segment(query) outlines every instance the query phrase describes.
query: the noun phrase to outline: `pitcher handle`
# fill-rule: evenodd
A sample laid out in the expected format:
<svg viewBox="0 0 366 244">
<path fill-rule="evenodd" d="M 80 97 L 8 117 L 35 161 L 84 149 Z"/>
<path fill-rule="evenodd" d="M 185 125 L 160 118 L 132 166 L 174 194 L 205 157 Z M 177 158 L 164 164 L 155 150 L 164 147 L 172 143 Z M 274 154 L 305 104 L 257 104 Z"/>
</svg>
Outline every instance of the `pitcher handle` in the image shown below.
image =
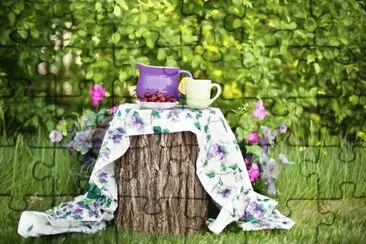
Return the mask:
<svg viewBox="0 0 366 244">
<path fill-rule="evenodd" d="M 184 74 L 189 77 L 192 78 L 194 77 L 192 75 L 189 71 L 185 70 L 179 70 L 179 74 Z"/>
<path fill-rule="evenodd" d="M 217 89 L 216 95 L 211 99 L 210 100 L 210 104 L 208 105 L 211 105 L 221 94 L 221 92 L 222 90 L 220 85 L 216 83 L 212 83 L 211 85 L 211 89 L 214 87 L 218 88 Z"/>
</svg>

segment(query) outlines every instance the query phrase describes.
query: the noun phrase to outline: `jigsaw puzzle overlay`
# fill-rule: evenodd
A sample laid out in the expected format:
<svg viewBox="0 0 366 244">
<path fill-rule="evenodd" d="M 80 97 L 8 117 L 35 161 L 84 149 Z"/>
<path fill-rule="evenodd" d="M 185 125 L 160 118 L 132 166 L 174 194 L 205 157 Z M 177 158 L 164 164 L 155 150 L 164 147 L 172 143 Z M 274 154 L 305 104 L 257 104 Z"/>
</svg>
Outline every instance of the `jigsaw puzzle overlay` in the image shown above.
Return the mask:
<svg viewBox="0 0 366 244">
<path fill-rule="evenodd" d="M 346 125 L 365 119 L 365 109 L 361 102 L 366 100 L 365 77 L 365 44 L 353 22 L 343 18 L 344 25 L 342 31 L 337 28 L 346 9 L 365 14 L 366 4 L 362 1 L 335 1 L 325 4 L 321 1 L 281 1 L 277 8 L 268 7 L 277 1 L 202 1 L 198 0 L 168 1 L 154 5 L 152 1 L 110 1 L 88 0 L 69 1 L 47 0 L 18 1 L 2 0 L 0 4 L 0 70 L 8 71 L 6 80 L 0 84 L 0 136 L 0 196 L 1 216 L 0 240 L 18 241 L 16 230 L 20 214 L 24 210 L 45 210 L 85 192 L 88 186 L 88 173 L 75 159 L 68 155 L 66 148 L 52 144 L 47 139 L 47 133 L 26 128 L 16 129 L 11 126 L 17 122 L 4 117 L 12 108 L 13 104 L 21 102 L 28 104 L 19 115 L 36 107 L 46 119 L 72 117 L 71 112 L 88 106 L 88 87 L 94 83 L 102 83 L 110 93 L 104 104 L 110 107 L 121 102 L 133 102 L 128 93 L 128 87 L 136 83 L 137 78 L 134 66 L 136 62 L 183 67 L 192 71 L 195 78 L 208 78 L 223 85 L 224 95 L 213 105 L 223 109 L 227 118 L 232 113 L 231 109 L 261 97 L 273 116 L 280 118 L 290 117 L 296 119 L 293 104 L 302 104 L 307 111 L 298 125 L 293 123 L 283 146 L 295 164 L 281 172 L 276 200 L 280 201 L 280 210 L 296 222 L 293 232 L 299 231 L 305 242 L 323 242 L 340 238 L 349 230 L 357 230 L 356 226 L 365 226 L 358 217 L 366 214 L 362 211 L 366 205 L 365 144 L 352 138 L 349 144 L 342 138 L 325 136 L 330 132 L 348 134 Z M 129 235 L 111 226 L 95 240 L 117 242 Z M 337 105 L 348 119 L 341 126 L 336 124 L 337 119 L 327 110 L 329 103 L 334 110 Z M 351 87 L 349 91 L 333 89 L 332 79 L 342 79 Z M 38 31 L 50 19 L 53 26 L 49 27 L 50 37 Z M 258 233 L 250 233 L 242 239 L 250 243 L 257 242 Z M 279 235 L 268 233 L 273 241 L 286 239 L 286 232 Z M 22 54 L 17 60 L 23 67 L 22 72 L 17 71 L 18 66 L 11 57 Z M 281 85 L 288 88 L 286 84 L 295 82 L 299 85 L 283 91 Z M 65 235 L 57 241 L 72 241 L 74 237 Z M 361 38 L 346 39 L 357 31 Z M 36 21 L 27 19 L 32 11 L 37 17 Z M 348 111 L 353 99 L 357 99 L 358 104 Z M 354 242 L 359 242 L 362 234 L 355 234 Z M 362 67 L 353 66 L 358 60 L 363 60 Z M 296 177 L 296 186 L 286 182 Z M 296 126 L 302 127 L 305 133 L 297 133 Z M 195 242 L 188 236 L 184 242 Z M 353 69 L 360 69 L 356 76 Z M 224 243 L 231 241 L 228 235 Z M 88 241 L 87 237 L 76 237 Z M 327 70 L 329 64 L 334 70 Z M 161 17 L 161 9 L 166 10 Z"/>
</svg>

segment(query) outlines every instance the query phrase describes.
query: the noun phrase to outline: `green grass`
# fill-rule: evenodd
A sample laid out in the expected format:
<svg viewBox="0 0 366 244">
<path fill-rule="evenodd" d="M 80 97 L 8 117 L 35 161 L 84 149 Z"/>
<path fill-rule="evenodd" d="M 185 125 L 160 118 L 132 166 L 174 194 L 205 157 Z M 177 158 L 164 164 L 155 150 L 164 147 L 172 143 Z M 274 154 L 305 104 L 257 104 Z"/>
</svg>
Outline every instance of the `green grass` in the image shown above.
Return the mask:
<svg viewBox="0 0 366 244">
<path fill-rule="evenodd" d="M 66 234 L 36 238 L 25 239 L 17 235 L 16 231 L 20 213 L 25 209 L 43 211 L 61 202 L 69 199 L 86 191 L 88 178 L 76 160 L 70 157 L 65 149 L 53 149 L 46 136 L 34 135 L 29 137 L 22 136 L 17 138 L 16 147 L 0 147 L 0 243 L 315 243 L 360 243 L 366 239 L 365 228 L 366 230 L 366 149 L 361 147 L 354 147 L 340 138 L 323 138 L 324 145 L 331 145 L 335 141 L 341 144 L 341 148 L 337 147 L 315 147 L 301 148 L 280 143 L 276 150 L 284 152 L 296 164 L 287 166 L 282 168 L 277 185 L 279 194 L 274 197 L 278 202 L 280 211 L 295 220 L 296 224 L 290 231 L 279 230 L 243 232 L 234 225 L 229 226 L 223 233 L 216 235 L 209 232 L 198 235 L 177 236 L 171 235 L 166 236 L 136 233 L 130 233 L 123 230 L 117 230 L 111 222 L 107 229 L 92 236 L 84 234 Z"/>
</svg>

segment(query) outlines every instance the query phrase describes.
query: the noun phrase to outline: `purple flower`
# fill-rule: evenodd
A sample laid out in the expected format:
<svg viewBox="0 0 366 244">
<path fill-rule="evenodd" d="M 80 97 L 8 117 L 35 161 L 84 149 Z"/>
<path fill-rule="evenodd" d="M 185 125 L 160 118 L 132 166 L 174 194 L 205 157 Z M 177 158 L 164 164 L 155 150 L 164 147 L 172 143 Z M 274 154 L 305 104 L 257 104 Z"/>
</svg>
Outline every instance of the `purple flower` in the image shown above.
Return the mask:
<svg viewBox="0 0 366 244">
<path fill-rule="evenodd" d="M 282 122 L 277 126 L 279 127 L 277 127 L 280 133 L 283 134 L 287 132 L 287 127 L 284 122 Z"/>
<path fill-rule="evenodd" d="M 277 135 L 276 131 L 273 131 L 269 128 L 265 126 L 261 126 L 260 128 L 263 136 L 262 136 L 264 140 L 264 142 L 270 145 L 273 145 Z"/>
<path fill-rule="evenodd" d="M 287 158 L 284 154 L 280 153 L 279 155 L 279 159 L 282 164 L 290 164 L 289 160 Z"/>
<path fill-rule="evenodd" d="M 72 143 L 70 143 L 75 150 L 81 152 L 82 155 L 86 154 L 92 146 L 91 139 L 91 130 L 87 130 L 85 131 L 77 132 L 74 138 Z"/>
<path fill-rule="evenodd" d="M 254 162 L 248 172 L 249 176 L 251 182 L 253 182 L 258 179 L 258 178 L 260 175 L 260 173 L 258 165 L 255 163 Z"/>
<path fill-rule="evenodd" d="M 101 128 L 97 128 L 94 132 L 92 136 L 92 140 L 93 148 L 100 148 L 104 138 L 106 131 L 105 129 Z"/>
<path fill-rule="evenodd" d="M 247 154 L 244 160 L 245 164 L 246 164 L 246 168 L 249 170 L 250 167 L 252 162 L 252 155 L 249 154 L 248 156 Z"/>
<path fill-rule="evenodd" d="M 254 132 L 252 132 L 248 135 L 247 139 L 247 143 L 251 144 L 255 144 L 259 142 L 259 137 L 258 133 Z"/>
<path fill-rule="evenodd" d="M 60 142 L 63 138 L 62 134 L 61 132 L 56 130 L 52 130 L 49 135 L 49 137 L 51 141 L 51 142 L 55 143 L 53 142 Z"/>
<path fill-rule="evenodd" d="M 252 114 L 252 115 L 260 120 L 262 120 L 268 115 L 268 111 L 265 109 L 263 105 L 263 101 L 261 100 L 259 100 L 255 102 L 256 107 Z"/>
<path fill-rule="evenodd" d="M 269 183 L 271 184 L 268 184 L 268 193 L 271 195 L 275 195 L 276 193 L 276 188 L 274 184 L 273 183 Z"/>
<path fill-rule="evenodd" d="M 224 152 L 222 145 L 221 147 L 218 143 L 214 143 L 212 147 L 210 152 L 211 156 L 215 157 L 221 160 L 224 159 L 225 155 L 225 150 Z"/>
<path fill-rule="evenodd" d="M 279 174 L 279 170 L 278 165 L 277 165 L 275 160 L 272 158 L 271 158 L 268 165 L 269 170 L 271 173 L 271 177 L 275 179 L 277 178 Z"/>
<path fill-rule="evenodd" d="M 103 99 L 105 94 L 105 89 L 100 85 L 95 85 L 90 88 L 89 93 L 91 96 L 91 102 L 94 107 L 97 107 Z"/>
</svg>

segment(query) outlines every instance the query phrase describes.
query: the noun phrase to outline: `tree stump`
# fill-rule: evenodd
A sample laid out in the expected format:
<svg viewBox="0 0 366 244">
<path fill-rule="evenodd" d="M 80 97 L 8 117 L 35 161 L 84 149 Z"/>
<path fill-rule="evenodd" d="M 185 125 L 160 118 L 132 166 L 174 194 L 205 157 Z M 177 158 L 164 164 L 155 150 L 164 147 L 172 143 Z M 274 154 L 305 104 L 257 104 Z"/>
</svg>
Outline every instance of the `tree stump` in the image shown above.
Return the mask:
<svg viewBox="0 0 366 244">
<path fill-rule="evenodd" d="M 196 162 L 199 149 L 195 135 L 189 131 L 177 133 L 134 136 L 130 137 L 130 149 L 116 163 L 116 179 L 118 187 L 118 207 L 115 222 L 117 226 L 133 231 L 137 231 L 166 234 L 170 233 L 183 234 L 200 232 L 206 229 L 206 223 L 208 210 L 208 197 L 205 191 L 196 175 Z"/>
</svg>

